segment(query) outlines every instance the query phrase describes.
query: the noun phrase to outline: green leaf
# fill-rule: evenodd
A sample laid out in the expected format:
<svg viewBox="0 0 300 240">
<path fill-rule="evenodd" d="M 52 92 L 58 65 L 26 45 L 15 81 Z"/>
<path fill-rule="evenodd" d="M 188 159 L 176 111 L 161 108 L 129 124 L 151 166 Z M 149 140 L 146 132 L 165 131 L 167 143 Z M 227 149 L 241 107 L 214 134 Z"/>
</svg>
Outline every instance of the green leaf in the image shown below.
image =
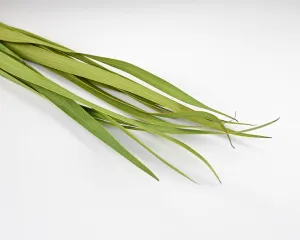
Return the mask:
<svg viewBox="0 0 300 240">
<path fill-rule="evenodd" d="M 111 66 L 128 73 L 147 83 L 152 86 L 173 97 L 184 102 L 204 109 L 220 114 L 229 118 L 234 119 L 234 118 L 230 116 L 212 108 L 200 102 L 172 84 L 161 78 L 139 67 L 127 62 L 115 59 L 102 57 L 88 54 L 77 53 L 73 53 L 70 55 L 81 55 L 86 56 Z"/>
<path fill-rule="evenodd" d="M 251 128 L 246 129 L 239 132 L 243 133 L 256 130 L 263 128 L 272 124 L 278 121 L 280 118 L 278 118 L 276 119 L 261 125 Z"/>
<path fill-rule="evenodd" d="M 226 135 L 232 147 L 234 148 L 230 137 L 226 128 L 220 119 L 215 116 L 214 115 L 207 112 L 201 111 L 195 111 L 193 112 L 189 111 L 187 112 L 181 112 L 163 113 L 153 113 L 153 115 L 160 116 L 166 118 L 182 118 L 189 119 L 192 117 L 202 118 L 209 121 L 213 122 L 219 125 L 223 130 Z"/>
<path fill-rule="evenodd" d="M 44 95 L 52 102 L 71 117 L 95 136 L 113 149 L 121 155 L 123 156 L 136 166 L 157 180 L 159 180 L 152 171 L 148 168 L 140 161 L 135 157 L 116 140 L 107 130 L 85 111 L 81 108 L 78 104 L 71 100 L 55 93 L 44 89 L 40 87 L 36 86 L 38 89 L 38 91 Z"/>
<path fill-rule="evenodd" d="M 9 42 L 20 43 L 30 43 L 35 44 L 42 45 L 54 48 L 61 51 L 68 51 L 68 49 L 61 47 L 57 45 L 48 43 L 45 41 L 34 38 L 20 32 L 11 30 L 2 24 L 0 24 L 0 40 Z"/>
<path fill-rule="evenodd" d="M 141 141 L 133 134 L 121 125 L 118 123 L 112 118 L 108 116 L 104 116 L 104 118 L 105 118 L 109 121 L 115 126 L 117 127 L 138 143 L 153 155 L 166 165 L 184 177 L 193 182 L 196 183 L 196 182 L 187 175 L 177 168 L 168 162 L 163 158 L 146 145 Z"/>
<path fill-rule="evenodd" d="M 211 111 L 220 114 L 229 118 L 234 119 L 234 118 L 230 116 L 212 108 L 205 105 L 170 83 L 159 77 L 139 67 L 127 62 L 115 59 L 102 57 L 88 54 L 78 53 L 66 48 L 33 34 L 27 32 L 27 35 L 21 32 L 12 31 L 6 27 L 0 25 L 0 39 L 5 41 L 19 43 L 28 43 L 37 44 L 49 47 L 53 49 L 67 53 L 78 58 L 82 60 L 86 59 L 86 62 L 93 63 L 84 57 L 88 57 L 106 64 L 126 72 L 155 87 L 160 90 L 177 99 L 189 104 Z M 102 70 L 107 70 L 107 69 L 98 65 Z"/>
<path fill-rule="evenodd" d="M 26 44 L 6 43 L 5 45 L 7 46 L 18 55 L 24 59 L 33 62 L 40 64 L 44 66 L 52 68 L 78 76 L 80 76 L 98 82 L 102 83 L 130 92 L 157 103 L 168 108 L 178 111 L 182 109 L 181 105 L 174 101 L 131 80 L 122 77 L 118 75 L 96 67 L 75 60 L 55 53 L 35 46 Z"/>
<path fill-rule="evenodd" d="M 103 100 L 113 106 L 118 108 L 124 112 L 128 113 L 133 116 L 144 121 L 158 124 L 164 126 L 169 126 L 176 127 L 176 124 L 174 124 L 167 122 L 152 115 L 139 108 L 120 99 L 99 88 L 90 82 L 82 78 L 77 77 L 71 74 L 65 73 L 54 69 L 50 69 L 50 70 L 69 80 L 75 84 L 79 86 L 88 92 L 92 94 L 98 98 Z"/>
<path fill-rule="evenodd" d="M 119 143 L 104 127 L 91 116 L 79 105 L 75 102 L 58 94 L 55 93 L 33 84 L 30 84 L 30 89 L 38 93 L 43 95 L 73 119 L 95 136 L 103 142 L 109 146 L 136 166 L 157 180 L 159 180 L 152 171 L 148 168 Z M 0 75 L 24 87 L 29 88 L 21 81 L 14 77 L 1 70 L 0 71 Z"/>
<path fill-rule="evenodd" d="M 218 180 L 221 184 L 222 183 L 218 175 L 214 169 L 208 161 L 200 154 L 195 150 L 186 144 L 180 141 L 179 140 L 165 134 L 159 134 L 163 137 L 169 140 L 182 147 L 194 155 L 202 161 L 212 172 Z"/>
</svg>

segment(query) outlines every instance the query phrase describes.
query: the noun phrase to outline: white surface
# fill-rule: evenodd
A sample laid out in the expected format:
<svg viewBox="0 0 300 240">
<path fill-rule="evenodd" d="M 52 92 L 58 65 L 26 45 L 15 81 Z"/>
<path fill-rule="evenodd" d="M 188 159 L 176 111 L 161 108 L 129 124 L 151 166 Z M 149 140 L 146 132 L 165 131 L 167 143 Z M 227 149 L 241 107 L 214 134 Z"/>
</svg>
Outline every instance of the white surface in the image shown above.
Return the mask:
<svg viewBox="0 0 300 240">
<path fill-rule="evenodd" d="M 208 4 L 192 1 L 181 4 L 170 3 L 164 4 L 127 1 L 108 3 L 85 1 L 77 3 L 58 1 L 38 1 L 34 4 L 23 1 L 0 0 L 0 21 L 35 32 L 79 51 L 127 60 L 145 68 L 172 82 L 205 103 L 231 114 L 237 111 L 239 121 L 262 123 L 280 116 L 281 121 L 259 132 L 274 137 L 270 140 L 233 139 L 237 150 L 232 149 L 225 139 L 216 137 L 189 136 L 182 138 L 209 159 L 222 178 L 224 185 L 219 185 L 205 167 L 191 155 L 155 138 L 142 137 L 165 157 L 184 169 L 199 181 L 200 185 L 192 184 L 170 170 L 117 131 L 112 132 L 117 136 L 161 178 L 160 182 L 154 181 L 96 139 L 48 102 L 2 78 L 0 80 L 0 239 L 6 240 L 69 239 L 128 239 L 135 240 L 162 239 L 215 240 L 219 239 L 244 240 L 300 240 L 299 135 L 299 115 L 300 5 L 287 1 L 278 1 L 262 4 L 258 1 L 250 4 L 237 4 L 233 1 L 223 4 Z"/>
</svg>

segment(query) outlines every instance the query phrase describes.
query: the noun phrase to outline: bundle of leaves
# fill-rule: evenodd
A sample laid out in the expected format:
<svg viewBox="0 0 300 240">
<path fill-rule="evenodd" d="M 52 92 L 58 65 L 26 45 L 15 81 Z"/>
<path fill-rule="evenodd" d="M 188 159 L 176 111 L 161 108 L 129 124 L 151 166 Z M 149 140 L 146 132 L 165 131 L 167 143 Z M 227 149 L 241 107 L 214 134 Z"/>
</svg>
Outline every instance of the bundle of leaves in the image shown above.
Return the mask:
<svg viewBox="0 0 300 240">
<path fill-rule="evenodd" d="M 122 145 L 107 129 L 104 125 L 110 125 L 118 128 L 143 147 L 165 164 L 183 176 L 192 181 L 190 177 L 155 152 L 135 136 L 134 131 L 141 131 L 152 134 L 168 140 L 185 149 L 201 160 L 212 172 L 221 183 L 218 175 L 206 159 L 195 150 L 172 135 L 183 134 L 196 135 L 200 134 L 225 135 L 232 146 L 231 135 L 242 137 L 261 138 L 269 138 L 265 136 L 249 133 L 273 123 L 278 119 L 259 126 L 238 122 L 235 118 L 210 107 L 202 103 L 170 83 L 139 67 L 124 61 L 89 54 L 79 53 L 30 32 L 0 23 L 0 75 L 7 79 L 24 87 L 49 100 L 82 126 L 99 139 L 146 173 L 158 180 L 157 176 L 153 172 Z M 120 114 L 91 102 L 66 89 L 43 75 L 29 63 L 36 63 L 70 81 L 89 93 L 117 108 L 126 114 Z M 141 103 L 145 108 L 136 105 L 116 96 L 114 93 L 125 95 Z M 155 91 L 133 80 L 136 78 L 159 90 Z M 241 130 L 232 130 L 232 125 L 248 126 Z M 167 119 L 175 119 L 184 120 L 185 124 L 173 122 Z M 187 105 L 191 105 L 199 109 L 195 110 Z M 131 77 L 127 77 L 120 73 L 125 73 Z"/>
</svg>

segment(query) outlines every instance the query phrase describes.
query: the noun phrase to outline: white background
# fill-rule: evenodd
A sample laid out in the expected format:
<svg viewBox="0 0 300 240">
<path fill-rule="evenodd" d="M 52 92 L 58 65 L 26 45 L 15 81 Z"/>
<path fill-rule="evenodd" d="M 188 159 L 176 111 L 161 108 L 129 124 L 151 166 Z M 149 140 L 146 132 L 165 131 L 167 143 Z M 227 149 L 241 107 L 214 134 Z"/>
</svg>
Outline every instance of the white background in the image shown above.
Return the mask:
<svg viewBox="0 0 300 240">
<path fill-rule="evenodd" d="M 249 4 L 242 1 L 205 2 L 197 1 L 167 2 L 119 1 L 83 1 L 79 3 L 75 1 L 22 1 L 0 0 L 0 21 L 37 33 L 78 51 L 126 60 L 143 67 L 166 79 L 205 103 L 230 114 L 236 112 L 239 120 L 260 124 L 281 116 L 280 122 L 258 132 L 274 137 L 267 140 L 259 140 L 234 138 L 235 150 L 231 148 L 225 138 L 206 136 L 186 136 L 182 138 L 206 157 L 213 164 L 224 183 L 220 186 L 202 163 L 186 152 L 156 138 L 139 134 L 142 139 L 170 161 L 183 169 L 198 181 L 199 185 L 190 183 L 160 163 L 153 157 L 116 130 L 111 130 L 133 153 L 144 161 L 160 178 L 160 182 L 156 182 L 98 140 L 50 103 L 28 91 L 4 79 L 0 78 L 0 240 L 76 239 L 128 239 L 135 240 L 162 239 L 215 240 L 219 239 L 242 240 L 300 240 L 299 112 L 300 42 L 300 5 L 290 1 L 253 1 Z M 81 92 L 69 84 L 61 83 L 79 93 Z M 94 101 L 93 97 L 85 96 Z"/>
</svg>

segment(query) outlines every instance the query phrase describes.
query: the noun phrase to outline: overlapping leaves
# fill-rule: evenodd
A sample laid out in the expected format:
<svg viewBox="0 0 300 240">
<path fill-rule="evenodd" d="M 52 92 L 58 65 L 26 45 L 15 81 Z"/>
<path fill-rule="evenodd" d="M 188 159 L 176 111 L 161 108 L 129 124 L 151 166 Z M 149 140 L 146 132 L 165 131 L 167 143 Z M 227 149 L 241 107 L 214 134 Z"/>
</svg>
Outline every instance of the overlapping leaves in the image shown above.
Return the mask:
<svg viewBox="0 0 300 240">
<path fill-rule="evenodd" d="M 248 125 L 243 123 L 235 122 L 235 118 L 210 107 L 200 102 L 175 86 L 149 72 L 130 63 L 114 59 L 87 54 L 78 53 L 56 43 L 29 32 L 0 23 L 0 75 L 46 98 L 98 138 L 143 171 L 158 180 L 155 174 L 115 139 L 103 125 L 107 124 L 118 128 L 147 150 L 165 164 L 186 178 L 193 181 L 190 177 L 171 164 L 138 139 L 131 130 L 144 131 L 166 139 L 185 149 L 201 160 L 213 173 L 220 182 L 218 175 L 206 159 L 196 151 L 184 143 L 174 138 L 169 134 L 226 134 L 232 145 L 230 135 L 245 137 L 264 138 L 268 137 L 249 133 L 251 131 L 264 127 L 273 123 L 277 120 L 261 125 L 239 131 L 229 128 L 225 125 Z M 25 60 L 39 64 L 79 86 L 79 87 L 131 116 L 127 117 L 93 103 L 67 90 L 44 76 L 25 62 Z M 104 67 L 101 63 L 123 71 L 143 81 L 179 101 L 174 100 L 156 91 L 150 89 L 122 75 Z M 153 109 L 154 112 L 148 112 L 111 94 L 108 88 L 126 95 Z M 168 118 L 184 119 L 195 123 L 193 124 L 177 124 L 167 121 Z M 195 111 L 178 101 L 198 107 L 204 110 Z M 223 120 L 217 117 L 216 113 L 232 120 Z"/>
</svg>

